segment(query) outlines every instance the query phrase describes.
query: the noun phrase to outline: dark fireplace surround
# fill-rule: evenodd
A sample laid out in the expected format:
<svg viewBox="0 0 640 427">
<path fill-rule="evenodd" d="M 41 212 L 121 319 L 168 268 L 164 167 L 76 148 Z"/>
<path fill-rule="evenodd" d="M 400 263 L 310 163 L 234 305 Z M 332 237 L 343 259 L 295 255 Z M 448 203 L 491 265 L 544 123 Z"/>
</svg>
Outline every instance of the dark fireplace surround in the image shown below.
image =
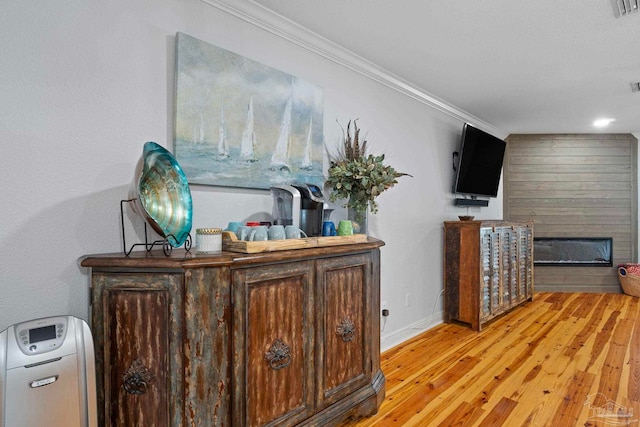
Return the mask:
<svg viewBox="0 0 640 427">
<path fill-rule="evenodd" d="M 612 238 L 581 238 L 559 237 L 546 237 L 544 238 L 534 238 L 534 265 L 543 266 L 573 266 L 592 267 L 596 266 L 609 267 L 613 266 L 612 257 Z"/>
</svg>

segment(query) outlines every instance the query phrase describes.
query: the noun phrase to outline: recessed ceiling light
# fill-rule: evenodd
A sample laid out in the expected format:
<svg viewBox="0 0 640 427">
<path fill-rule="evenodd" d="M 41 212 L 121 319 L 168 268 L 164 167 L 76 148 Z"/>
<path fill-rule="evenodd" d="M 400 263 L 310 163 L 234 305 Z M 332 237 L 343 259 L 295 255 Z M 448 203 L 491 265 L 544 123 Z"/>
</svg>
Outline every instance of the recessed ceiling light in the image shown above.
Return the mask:
<svg viewBox="0 0 640 427">
<path fill-rule="evenodd" d="M 602 118 L 594 121 L 593 124 L 595 127 L 599 127 L 600 128 L 608 126 L 611 123 L 615 121 L 615 119 L 609 118 Z"/>
</svg>

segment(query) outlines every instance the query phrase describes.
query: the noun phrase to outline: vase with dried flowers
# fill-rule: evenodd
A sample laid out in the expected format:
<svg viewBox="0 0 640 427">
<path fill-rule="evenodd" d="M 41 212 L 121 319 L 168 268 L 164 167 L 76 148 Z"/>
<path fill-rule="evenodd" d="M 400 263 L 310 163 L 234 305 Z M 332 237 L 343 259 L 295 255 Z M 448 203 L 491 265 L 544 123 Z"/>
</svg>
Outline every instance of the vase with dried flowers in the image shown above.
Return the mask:
<svg viewBox="0 0 640 427">
<path fill-rule="evenodd" d="M 383 192 L 396 185 L 399 177 L 412 175 L 396 171 L 393 167 L 384 164 L 385 156 L 367 153 L 367 140 L 360 141 L 360 130 L 357 125 L 357 119 L 348 122 L 346 132 L 343 128 L 343 142 L 335 154 L 329 154 L 330 166 L 328 170 L 327 184 L 331 187 L 330 198 L 332 202 L 341 199 L 348 200 L 344 205 L 348 211 L 348 218 L 356 223 L 354 227 L 360 227 L 359 233 L 367 234 L 368 228 L 367 213 L 369 209 L 373 215 L 378 212 L 378 205 L 375 199 Z M 353 134 L 350 128 L 353 123 Z"/>
</svg>

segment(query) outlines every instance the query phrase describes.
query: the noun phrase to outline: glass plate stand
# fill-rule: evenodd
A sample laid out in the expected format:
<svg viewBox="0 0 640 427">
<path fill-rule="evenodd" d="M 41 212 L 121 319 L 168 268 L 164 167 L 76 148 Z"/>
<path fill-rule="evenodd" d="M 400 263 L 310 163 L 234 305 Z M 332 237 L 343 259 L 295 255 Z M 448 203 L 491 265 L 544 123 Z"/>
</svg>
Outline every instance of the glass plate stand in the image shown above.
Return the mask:
<svg viewBox="0 0 640 427">
<path fill-rule="evenodd" d="M 173 247 L 168 241 L 168 237 L 175 237 L 170 235 L 165 237 L 162 239 L 151 242 L 148 241 L 147 222 L 145 221 L 144 227 L 145 243 L 135 243 L 127 250 L 124 222 L 124 204 L 133 202 L 138 199 L 135 199 L 121 200 L 121 226 L 123 242 L 123 249 L 124 255 L 128 257 L 136 246 L 145 246 L 146 251 L 149 252 L 157 245 L 161 245 L 164 253 L 167 258 L 171 254 Z M 187 252 L 190 251 L 192 244 L 192 239 L 190 233 L 184 243 L 184 247 Z"/>
</svg>

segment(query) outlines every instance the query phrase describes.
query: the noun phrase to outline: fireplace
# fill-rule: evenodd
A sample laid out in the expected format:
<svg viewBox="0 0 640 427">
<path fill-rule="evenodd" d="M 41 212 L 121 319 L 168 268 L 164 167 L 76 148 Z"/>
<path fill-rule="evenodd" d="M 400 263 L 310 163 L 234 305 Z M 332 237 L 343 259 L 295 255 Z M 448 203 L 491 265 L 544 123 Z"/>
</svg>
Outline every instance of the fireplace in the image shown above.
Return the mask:
<svg viewBox="0 0 640 427">
<path fill-rule="evenodd" d="M 534 265 L 547 266 L 597 266 L 610 267 L 613 265 L 612 260 L 612 238 L 570 238 L 566 237 L 546 238 L 534 238 Z"/>
</svg>

